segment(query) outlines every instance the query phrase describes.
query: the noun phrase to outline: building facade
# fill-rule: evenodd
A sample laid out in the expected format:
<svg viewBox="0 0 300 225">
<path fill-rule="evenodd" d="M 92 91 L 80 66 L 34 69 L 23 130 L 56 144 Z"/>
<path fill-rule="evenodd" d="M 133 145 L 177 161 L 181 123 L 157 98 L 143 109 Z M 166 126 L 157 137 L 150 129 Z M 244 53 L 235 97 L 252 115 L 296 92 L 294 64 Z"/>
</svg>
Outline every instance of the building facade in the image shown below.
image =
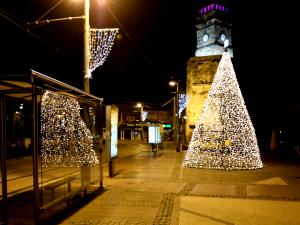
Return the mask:
<svg viewBox="0 0 300 225">
<path fill-rule="evenodd" d="M 117 104 L 119 111 L 118 139 L 123 140 L 141 140 L 146 141 L 148 136 L 148 128 L 149 124 L 161 124 L 162 126 L 166 125 L 171 125 L 173 120 L 173 112 L 170 110 L 163 110 L 155 106 L 151 106 L 146 103 L 142 110 L 141 108 L 137 108 L 135 103 L 123 103 L 121 104 Z M 169 136 L 169 131 L 173 127 L 165 126 L 165 137 Z M 143 118 L 143 120 L 140 119 Z"/>
</svg>

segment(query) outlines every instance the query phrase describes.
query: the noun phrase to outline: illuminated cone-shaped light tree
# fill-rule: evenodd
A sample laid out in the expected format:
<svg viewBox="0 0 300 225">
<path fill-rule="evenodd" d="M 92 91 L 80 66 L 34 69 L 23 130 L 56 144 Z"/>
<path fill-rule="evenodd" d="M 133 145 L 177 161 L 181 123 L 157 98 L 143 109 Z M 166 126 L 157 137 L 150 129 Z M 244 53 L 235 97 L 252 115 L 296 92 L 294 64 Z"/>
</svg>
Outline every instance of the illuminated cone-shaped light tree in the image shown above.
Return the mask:
<svg viewBox="0 0 300 225">
<path fill-rule="evenodd" d="M 202 113 L 194 130 L 183 164 L 183 166 L 200 168 L 213 169 L 240 170 L 243 169 L 257 169 L 263 167 L 260 155 L 254 128 L 244 102 L 235 74 L 229 53 L 224 51 L 207 98 L 203 107 Z"/>
<path fill-rule="evenodd" d="M 42 96 L 41 107 L 41 158 L 43 167 L 69 167 L 92 166 L 99 164 L 98 158 L 93 148 L 93 138 L 90 131 L 80 116 L 80 106 L 78 102 L 75 98 L 62 94 L 55 93 L 47 90 Z"/>
</svg>

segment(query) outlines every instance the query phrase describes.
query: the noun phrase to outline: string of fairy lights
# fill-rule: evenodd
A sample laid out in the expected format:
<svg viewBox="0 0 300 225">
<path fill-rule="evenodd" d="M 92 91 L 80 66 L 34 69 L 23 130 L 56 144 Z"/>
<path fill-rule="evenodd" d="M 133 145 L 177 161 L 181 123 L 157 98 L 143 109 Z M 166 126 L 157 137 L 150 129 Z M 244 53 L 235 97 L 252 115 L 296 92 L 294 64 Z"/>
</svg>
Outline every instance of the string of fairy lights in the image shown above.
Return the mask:
<svg viewBox="0 0 300 225">
<path fill-rule="evenodd" d="M 92 166 L 100 164 L 98 158 L 93 148 L 93 138 L 90 131 L 80 116 L 80 106 L 78 102 L 75 98 L 65 94 L 56 93 L 49 91 L 45 91 L 41 100 L 41 161 L 43 167 L 71 167 Z"/>
<path fill-rule="evenodd" d="M 186 107 L 188 103 L 189 99 L 189 95 L 180 93 L 178 96 L 179 98 L 178 103 L 179 101 L 179 118 L 181 114 Z"/>
<path fill-rule="evenodd" d="M 97 29 L 91 28 L 89 34 L 89 71 L 88 75 L 90 79 L 91 77 L 91 73 L 98 67 L 102 65 L 105 61 L 111 50 L 114 43 L 114 40 L 119 29 L 117 28 Z"/>
<path fill-rule="evenodd" d="M 80 108 L 79 104 L 75 98 L 62 94 L 46 91 L 45 92 L 42 97 L 41 108 L 41 128 L 42 144 L 41 149 L 42 167 L 51 167 L 55 166 L 62 167 L 70 167 L 91 166 L 99 164 L 99 161 L 93 148 L 93 138 L 90 131 L 86 126 L 80 115 Z M 112 48 L 116 35 L 118 32 L 118 28 L 98 29 L 93 29 L 91 28 L 89 32 L 89 71 L 87 75 L 90 79 L 93 71 L 104 63 Z"/>
<path fill-rule="evenodd" d="M 255 131 L 239 87 L 229 53 L 224 51 L 212 84 L 197 124 L 195 128 L 184 159 L 183 166 L 210 169 L 240 170 L 245 169 L 257 169 L 263 167 L 257 142 Z"/>
</svg>

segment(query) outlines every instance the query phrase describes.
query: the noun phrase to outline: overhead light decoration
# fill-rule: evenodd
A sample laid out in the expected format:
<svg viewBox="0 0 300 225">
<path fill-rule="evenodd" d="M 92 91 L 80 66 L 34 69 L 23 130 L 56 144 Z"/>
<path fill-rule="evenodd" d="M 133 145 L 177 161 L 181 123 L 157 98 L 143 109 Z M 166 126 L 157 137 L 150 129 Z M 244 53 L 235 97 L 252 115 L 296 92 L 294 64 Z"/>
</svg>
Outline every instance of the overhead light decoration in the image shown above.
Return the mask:
<svg viewBox="0 0 300 225">
<path fill-rule="evenodd" d="M 188 103 L 189 99 L 189 95 L 185 94 L 179 94 L 179 101 L 178 99 L 179 103 L 179 118 L 182 112 L 186 107 Z"/>
<path fill-rule="evenodd" d="M 210 169 L 240 170 L 247 169 L 257 169 L 263 167 L 257 142 L 255 131 L 243 99 L 235 74 L 229 53 L 224 51 L 210 90 L 197 124 L 195 128 L 184 159 L 183 166 L 190 167 Z"/>
<path fill-rule="evenodd" d="M 45 91 L 41 100 L 41 161 L 43 167 L 71 167 L 92 166 L 100 164 L 98 158 L 93 148 L 93 138 L 90 131 L 80 116 L 80 105 L 76 99 L 65 94 L 60 94 L 49 91 Z"/>
<path fill-rule="evenodd" d="M 117 28 L 97 29 L 91 28 L 89 34 L 89 73 L 87 74 L 88 78 L 92 77 L 91 73 L 98 67 L 102 65 L 105 61 L 110 52 L 114 42 L 114 40 L 119 29 Z"/>
<path fill-rule="evenodd" d="M 224 42 L 224 49 L 228 48 L 229 44 L 229 40 L 227 39 L 225 39 Z"/>
<path fill-rule="evenodd" d="M 143 111 L 142 114 L 142 121 L 145 121 L 147 119 L 149 112 L 145 111 Z"/>
</svg>

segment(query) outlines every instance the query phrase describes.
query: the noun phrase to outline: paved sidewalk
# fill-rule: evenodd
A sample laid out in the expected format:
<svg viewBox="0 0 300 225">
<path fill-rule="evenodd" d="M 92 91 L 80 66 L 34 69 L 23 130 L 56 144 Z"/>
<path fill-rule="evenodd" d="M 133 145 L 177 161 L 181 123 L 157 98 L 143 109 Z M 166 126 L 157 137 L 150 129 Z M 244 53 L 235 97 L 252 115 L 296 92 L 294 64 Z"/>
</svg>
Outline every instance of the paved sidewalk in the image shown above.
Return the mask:
<svg viewBox="0 0 300 225">
<path fill-rule="evenodd" d="M 172 143 L 165 143 L 164 150 L 160 150 L 156 157 L 147 145 L 127 142 L 120 149 L 120 158 L 115 161 L 117 175 L 112 178 L 108 178 L 108 166 L 105 164 L 104 185 L 105 191 L 97 196 L 87 204 L 67 218 L 63 220 L 58 224 L 87 225 L 97 224 L 114 225 L 153 225 L 232 224 L 249 225 L 247 224 L 264 225 L 293 225 L 300 224 L 300 175 L 300 163 L 279 160 L 275 158 L 263 158 L 264 168 L 257 170 L 237 171 L 209 170 L 181 167 L 185 152 L 176 152 L 175 147 Z"/>
</svg>

